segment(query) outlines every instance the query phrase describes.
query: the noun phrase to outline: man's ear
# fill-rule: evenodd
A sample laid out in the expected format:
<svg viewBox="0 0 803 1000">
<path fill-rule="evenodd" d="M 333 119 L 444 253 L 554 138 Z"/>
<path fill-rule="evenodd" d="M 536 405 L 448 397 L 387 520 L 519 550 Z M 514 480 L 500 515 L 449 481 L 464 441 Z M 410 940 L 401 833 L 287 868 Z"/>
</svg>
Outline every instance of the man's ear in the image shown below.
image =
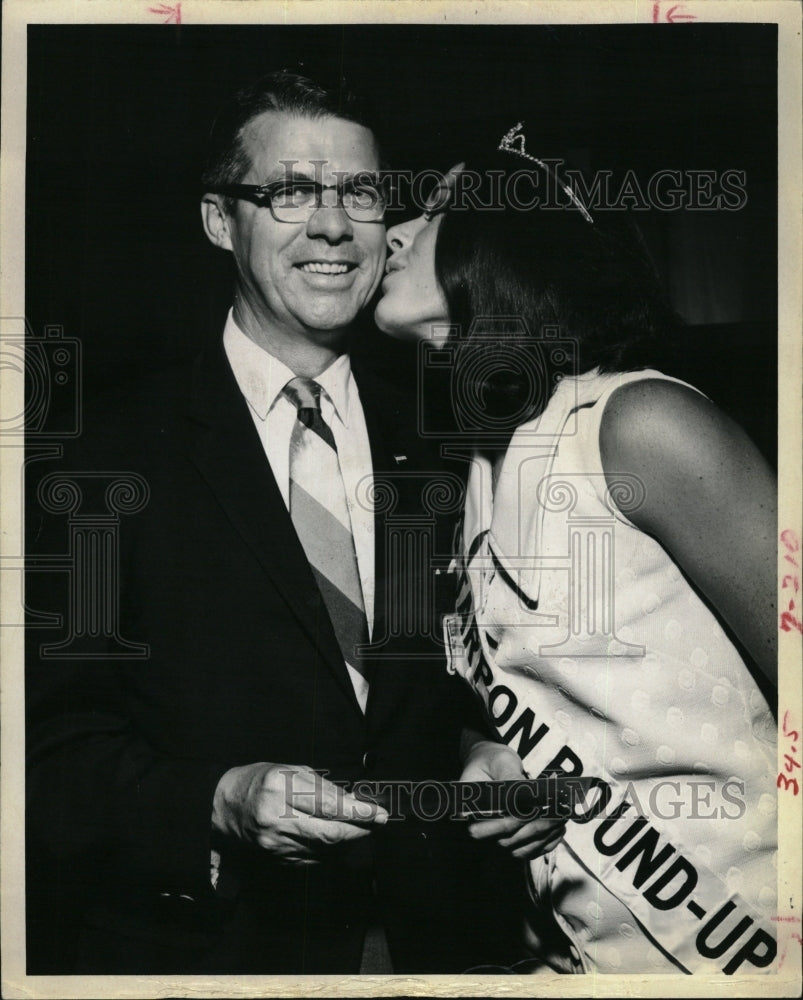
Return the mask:
<svg viewBox="0 0 803 1000">
<path fill-rule="evenodd" d="M 223 249 L 231 251 L 232 247 L 229 225 L 229 218 L 223 206 L 223 200 L 221 196 L 212 194 L 204 194 L 201 203 L 201 214 L 205 233 L 212 244 Z"/>
</svg>

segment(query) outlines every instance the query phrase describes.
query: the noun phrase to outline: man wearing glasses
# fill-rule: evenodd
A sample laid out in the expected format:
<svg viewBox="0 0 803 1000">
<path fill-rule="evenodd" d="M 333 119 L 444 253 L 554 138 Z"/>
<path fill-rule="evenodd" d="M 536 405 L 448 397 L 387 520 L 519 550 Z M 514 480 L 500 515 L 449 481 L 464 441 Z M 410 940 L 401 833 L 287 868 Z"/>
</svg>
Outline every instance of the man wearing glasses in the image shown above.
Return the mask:
<svg viewBox="0 0 803 1000">
<path fill-rule="evenodd" d="M 187 372 L 172 373 L 86 417 L 86 460 L 96 469 L 125 467 L 145 477 L 150 493 L 146 507 L 125 525 L 120 560 L 122 629 L 150 646 L 147 662 L 101 661 L 33 667 L 29 695 L 29 826 L 62 862 L 78 868 L 86 894 L 73 971 L 92 973 L 372 973 L 459 971 L 478 959 L 459 923 L 471 910 L 457 895 L 472 882 L 453 837 L 431 823 L 401 822 L 343 790 L 357 780 L 427 780 L 456 777 L 462 693 L 415 634 L 371 658 L 369 646 L 387 635 L 386 614 L 400 595 L 420 589 L 427 565 L 393 565 L 384 545 L 385 512 L 373 509 L 371 482 L 390 475 L 394 516 L 422 517 L 421 482 L 436 469 L 419 442 L 410 405 L 368 374 L 351 370 L 349 327 L 378 287 L 386 253 L 377 141 L 341 98 L 302 78 L 280 72 L 240 92 L 220 113 L 212 132 L 201 205 L 205 232 L 213 244 L 232 254 L 236 271 L 234 300 L 221 341 Z"/>
</svg>

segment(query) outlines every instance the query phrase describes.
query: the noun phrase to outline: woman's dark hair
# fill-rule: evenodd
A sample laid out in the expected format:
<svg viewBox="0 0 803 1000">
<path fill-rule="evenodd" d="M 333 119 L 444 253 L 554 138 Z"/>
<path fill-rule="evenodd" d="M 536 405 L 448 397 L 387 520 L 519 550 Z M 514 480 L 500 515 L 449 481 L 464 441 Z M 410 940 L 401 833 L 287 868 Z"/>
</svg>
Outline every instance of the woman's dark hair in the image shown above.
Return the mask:
<svg viewBox="0 0 803 1000">
<path fill-rule="evenodd" d="M 542 168 L 509 152 L 500 152 L 480 167 L 469 163 L 464 178 L 471 178 L 471 195 L 457 193 L 440 226 L 435 255 L 436 275 L 445 296 L 457 346 L 456 364 L 472 365 L 480 382 L 474 390 L 494 420 L 515 413 L 517 424 L 537 416 L 545 407 L 559 377 L 568 373 L 565 352 L 551 350 L 549 340 L 569 341 L 574 356 L 571 366 L 578 375 L 597 367 L 606 372 L 640 369 L 654 364 L 661 342 L 676 323 L 639 232 L 625 212 L 591 209 L 592 220 L 567 196 L 547 207 L 527 207 L 514 202 L 511 193 L 527 191 L 526 185 L 509 183 L 514 172 L 532 171 L 536 191 L 545 189 L 538 175 Z M 513 343 L 526 371 L 513 371 L 510 361 Z M 540 372 L 539 385 L 533 386 L 533 372 Z M 557 366 L 550 359 L 557 355 L 563 360 Z M 484 363 L 476 364 L 479 350 Z"/>
</svg>

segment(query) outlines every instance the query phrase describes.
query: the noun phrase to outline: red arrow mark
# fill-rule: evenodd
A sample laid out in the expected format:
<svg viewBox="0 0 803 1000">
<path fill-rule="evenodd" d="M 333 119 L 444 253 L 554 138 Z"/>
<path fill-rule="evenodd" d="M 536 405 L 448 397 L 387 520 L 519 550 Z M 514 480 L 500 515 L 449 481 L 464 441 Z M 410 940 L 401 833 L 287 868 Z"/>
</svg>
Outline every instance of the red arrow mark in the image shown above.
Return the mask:
<svg viewBox="0 0 803 1000">
<path fill-rule="evenodd" d="M 161 4 L 157 7 L 149 7 L 148 10 L 151 14 L 166 15 L 166 19 L 163 23 L 169 24 L 170 23 L 181 24 L 181 3 L 180 2 L 173 6 L 169 6 L 165 4 Z"/>
<path fill-rule="evenodd" d="M 666 19 L 668 23 L 674 23 L 675 21 L 688 20 L 694 20 L 697 18 L 693 15 L 687 14 L 674 14 L 679 9 L 681 5 L 675 5 L 668 10 L 666 14 Z"/>
</svg>

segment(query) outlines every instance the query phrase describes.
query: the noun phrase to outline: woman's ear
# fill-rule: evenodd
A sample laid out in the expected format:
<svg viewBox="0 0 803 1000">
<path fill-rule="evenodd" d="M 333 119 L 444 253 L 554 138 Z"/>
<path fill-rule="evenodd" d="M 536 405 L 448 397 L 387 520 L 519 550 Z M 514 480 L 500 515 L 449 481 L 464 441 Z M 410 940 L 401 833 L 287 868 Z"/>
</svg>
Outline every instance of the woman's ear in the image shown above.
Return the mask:
<svg viewBox="0 0 803 1000">
<path fill-rule="evenodd" d="M 212 244 L 220 248 L 231 251 L 232 247 L 229 225 L 229 217 L 225 210 L 221 196 L 212 194 L 204 194 L 201 203 L 201 214 L 205 233 Z"/>
</svg>

